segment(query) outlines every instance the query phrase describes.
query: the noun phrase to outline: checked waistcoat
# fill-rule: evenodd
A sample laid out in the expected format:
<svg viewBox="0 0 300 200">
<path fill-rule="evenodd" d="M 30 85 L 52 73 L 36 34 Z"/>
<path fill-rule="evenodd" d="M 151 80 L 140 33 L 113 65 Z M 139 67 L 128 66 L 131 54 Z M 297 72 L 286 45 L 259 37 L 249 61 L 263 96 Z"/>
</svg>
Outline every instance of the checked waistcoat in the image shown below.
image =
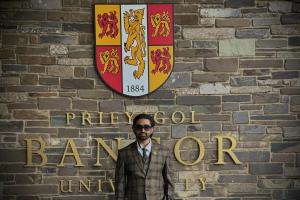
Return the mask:
<svg viewBox="0 0 300 200">
<path fill-rule="evenodd" d="M 148 170 L 151 157 L 151 152 L 149 156 L 146 155 L 146 150 L 147 149 L 143 148 L 143 155 L 142 159 L 143 163 L 143 169 L 146 175 L 148 171 Z"/>
</svg>

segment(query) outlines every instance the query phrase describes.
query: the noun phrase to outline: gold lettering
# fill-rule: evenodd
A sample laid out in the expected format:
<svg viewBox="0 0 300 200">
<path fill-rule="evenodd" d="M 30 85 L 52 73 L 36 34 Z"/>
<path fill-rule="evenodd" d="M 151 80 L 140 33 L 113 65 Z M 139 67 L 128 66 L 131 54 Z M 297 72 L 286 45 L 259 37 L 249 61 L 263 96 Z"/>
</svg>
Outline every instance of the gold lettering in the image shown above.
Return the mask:
<svg viewBox="0 0 300 200">
<path fill-rule="evenodd" d="M 76 119 L 75 118 L 75 114 L 73 113 L 66 112 L 68 113 L 66 113 L 67 125 L 70 125 L 70 120 Z"/>
<path fill-rule="evenodd" d="M 36 139 L 25 139 L 27 148 L 27 164 L 24 166 L 31 167 L 37 167 L 44 166 L 47 162 L 47 157 L 45 153 L 44 155 L 44 152 L 46 144 L 42 138 L 40 137 Z M 41 160 L 41 161 L 38 165 L 38 163 L 33 164 L 32 158 L 33 154 L 36 154 L 40 156 Z M 37 150 L 33 151 L 33 141 L 37 142 L 39 144 L 40 148 Z"/>
<path fill-rule="evenodd" d="M 231 157 L 235 164 L 241 164 L 241 163 L 233 152 L 237 145 L 237 143 L 236 139 L 230 136 L 215 136 L 217 140 L 218 146 L 218 161 L 214 164 L 225 164 L 224 159 L 223 151 L 224 152 L 226 152 Z M 228 149 L 223 149 L 223 139 L 228 139 L 231 143 L 231 147 Z"/>
<path fill-rule="evenodd" d="M 206 181 L 207 181 L 205 177 L 201 177 L 203 178 L 199 178 L 200 184 L 201 182 L 200 188 L 201 186 L 202 190 L 206 190 Z"/>
<path fill-rule="evenodd" d="M 175 143 L 174 150 L 175 157 L 178 162 L 184 165 L 189 165 L 187 166 L 195 165 L 201 161 L 204 157 L 205 151 L 204 145 L 201 140 L 193 136 L 187 136 L 180 139 Z M 30 167 L 37 167 L 44 166 L 47 162 L 47 156 L 45 152 L 46 144 L 44 140 L 41 137 L 33 139 L 25 139 L 27 148 L 26 154 L 27 158 L 25 166 Z M 234 152 L 236 148 L 237 144 L 237 140 L 233 137 L 229 136 L 220 135 L 216 136 L 218 152 L 216 164 L 220 165 L 225 164 L 224 159 L 224 154 L 228 154 L 235 164 L 242 164 Z M 115 138 L 116 146 L 115 148 L 110 147 L 102 138 L 94 138 L 97 142 L 97 160 L 94 166 L 103 166 L 100 162 L 100 146 L 106 151 L 111 158 L 115 161 L 117 160 L 117 151 L 130 141 L 123 142 L 124 138 Z M 81 161 L 79 153 L 75 143 L 72 138 L 67 138 L 64 153 L 60 161 L 57 166 L 62 167 L 64 166 L 65 158 L 68 156 L 72 156 L 76 163 L 73 165 L 79 167 L 84 166 Z M 180 148 L 183 142 L 188 139 L 194 140 L 197 143 L 199 151 L 196 160 L 186 161 L 188 160 L 182 160 L 181 155 L 182 150 Z M 231 143 L 230 147 L 226 148 L 223 147 L 223 140 L 227 140 Z M 159 144 L 160 144 L 160 137 L 152 137 L 153 140 Z M 40 158 L 38 162 L 36 160 L 34 164 L 33 161 L 34 156 Z M 37 146 L 34 145 L 36 142 Z"/>
<path fill-rule="evenodd" d="M 130 112 L 125 112 L 125 114 L 128 119 L 128 124 L 132 124 L 133 123 L 132 119 L 134 114 L 133 111 L 130 115 Z"/>
<path fill-rule="evenodd" d="M 102 180 L 100 178 L 98 181 L 98 192 L 102 192 Z"/>
<path fill-rule="evenodd" d="M 79 154 L 77 150 L 76 144 L 75 144 L 73 139 L 69 138 L 67 141 L 67 142 L 63 156 L 61 160 L 60 164 L 56 165 L 59 167 L 63 167 L 64 165 L 64 160 L 66 156 L 73 156 L 76 162 L 76 165 L 74 166 L 82 167 L 80 166 L 84 166 L 81 161 L 79 155 Z M 70 146 L 72 151 L 71 153 L 67 152 L 69 147 Z"/>
<path fill-rule="evenodd" d="M 195 111 L 191 111 L 191 122 L 192 124 L 199 123 L 200 123 L 200 121 L 196 121 L 195 118 Z"/>
<path fill-rule="evenodd" d="M 111 156 L 115 162 L 117 160 L 117 156 L 115 152 L 105 143 L 103 139 L 99 138 L 94 139 L 97 141 L 97 162 L 92 166 L 102 166 L 102 164 L 100 162 L 100 145 L 106 150 L 110 157 Z"/>
<path fill-rule="evenodd" d="M 88 180 L 88 185 L 82 180 L 80 180 L 79 183 L 79 192 L 82 192 L 82 186 L 89 192 L 90 192 L 90 188 L 91 182 L 92 181 Z"/>
<path fill-rule="evenodd" d="M 123 138 L 115 138 L 115 139 L 117 142 L 117 150 L 121 149 L 119 148 L 122 147 L 122 142 L 121 141 L 125 139 Z"/>
<path fill-rule="evenodd" d="M 159 145 L 160 143 L 160 137 L 154 137 L 154 136 L 151 138 L 155 140 L 153 141 L 156 141 Z"/>
<path fill-rule="evenodd" d="M 110 117 L 111 123 L 109 124 L 117 124 L 118 120 L 118 112 L 112 112 L 110 113 Z"/>
<path fill-rule="evenodd" d="M 89 126 L 90 125 L 92 124 L 91 119 L 91 114 L 87 112 L 83 112 L 81 113 L 82 117 L 82 121 L 81 125 L 85 125 L 85 122 L 87 122 Z"/>
<path fill-rule="evenodd" d="M 83 126 L 87 125 L 86 126 L 94 124 L 119 124 L 118 119 L 120 114 L 124 114 L 128 121 L 127 125 L 128 124 L 132 124 L 134 116 L 137 113 L 131 112 L 97 112 L 98 114 L 98 122 L 92 122 L 92 114 L 89 112 L 85 111 L 81 113 L 81 125 Z M 171 116 L 166 116 L 166 115 L 165 111 L 156 111 L 154 114 L 154 121 L 158 124 L 164 124 L 169 120 L 174 124 L 178 124 L 186 122 L 191 124 L 195 124 L 200 123 L 200 122 L 201 121 L 196 119 L 197 115 L 195 111 L 190 111 L 191 115 L 191 119 L 187 117 L 187 113 L 185 113 L 181 111 L 174 111 Z M 76 114 L 71 112 L 66 112 L 66 125 L 70 125 L 72 120 L 76 119 Z M 105 115 L 110 116 L 110 123 L 105 123 L 104 120 L 104 116 L 107 116 Z M 147 112 L 142 112 L 145 113 Z"/>
<path fill-rule="evenodd" d="M 195 165 L 200 162 L 203 158 L 205 153 L 205 148 L 203 143 L 197 138 L 193 136 L 186 136 L 177 141 L 174 148 L 175 157 L 181 164 L 189 166 Z M 186 162 L 181 159 L 180 150 L 181 143 L 187 139 L 191 139 L 197 142 L 199 149 L 199 155 L 196 161 L 195 161 L 191 163 Z"/>
<path fill-rule="evenodd" d="M 108 179 L 109 182 L 113 192 L 115 191 L 114 183 L 113 183 L 112 179 Z"/>
<path fill-rule="evenodd" d="M 190 189 L 189 180 L 190 179 L 186 177 L 185 179 L 184 177 L 185 183 L 185 189 L 188 190 Z"/>
<path fill-rule="evenodd" d="M 162 111 L 158 111 L 154 113 L 154 120 L 156 124 L 165 124 L 165 122 L 167 118 L 161 118 L 157 116 L 160 114 L 165 115 L 165 112 Z"/>
<path fill-rule="evenodd" d="M 185 120 L 185 114 L 183 112 L 179 111 L 176 111 L 172 113 L 171 119 L 174 124 L 183 123 Z M 182 119 L 178 122 L 175 120 L 177 119 L 176 116 L 178 114 L 180 114 L 180 118 L 178 119 Z"/>
<path fill-rule="evenodd" d="M 98 121 L 100 125 L 103 124 L 104 124 L 103 121 L 103 112 L 98 112 L 99 121 Z"/>
<path fill-rule="evenodd" d="M 60 191 L 64 193 L 68 193 L 72 192 L 72 180 L 68 180 L 67 184 L 68 188 L 66 191 L 64 188 L 64 184 L 65 180 L 60 180 Z"/>
</svg>

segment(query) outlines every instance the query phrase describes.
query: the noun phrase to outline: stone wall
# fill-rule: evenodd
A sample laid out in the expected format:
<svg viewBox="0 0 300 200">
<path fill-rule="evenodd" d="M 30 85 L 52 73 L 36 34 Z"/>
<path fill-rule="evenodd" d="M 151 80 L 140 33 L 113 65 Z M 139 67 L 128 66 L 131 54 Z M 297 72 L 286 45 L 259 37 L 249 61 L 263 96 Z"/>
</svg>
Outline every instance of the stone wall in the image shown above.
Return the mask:
<svg viewBox="0 0 300 200">
<path fill-rule="evenodd" d="M 83 200 L 113 199 L 111 181 L 114 176 L 114 161 L 102 148 L 100 156 L 102 167 L 93 166 L 96 159 L 96 143 L 92 138 L 103 138 L 110 148 L 117 149 L 114 138 L 121 137 L 127 140 L 133 138 L 126 116 L 119 114 L 118 124 L 94 125 L 80 125 L 80 118 L 76 118 L 70 125 L 66 124 L 65 112 L 74 112 L 77 116 L 84 111 L 90 112 L 94 116 L 97 111 L 106 112 L 150 112 L 163 111 L 168 119 L 165 124 L 156 126 L 156 136 L 160 137 L 162 143 L 167 144 L 173 149 L 174 143 L 184 136 L 195 136 L 203 142 L 206 150 L 204 160 L 193 166 L 183 166 L 173 158 L 177 190 L 188 199 L 201 200 L 299 199 L 300 195 L 300 134 L 299 130 L 300 92 L 299 72 L 300 66 L 300 29 L 299 22 L 300 1 L 228 0 L 176 0 L 174 6 L 176 47 L 175 48 L 175 65 L 172 75 L 162 88 L 149 95 L 139 98 L 128 98 L 115 93 L 105 86 L 96 73 L 94 61 L 93 3 L 108 3 L 100 0 L 5 0 L 0 1 L 1 38 L 0 58 L 1 62 L 0 130 L 1 134 L 0 155 L 0 185 L 2 198 L 8 200 L 38 199 L 43 200 Z M 47 144 L 46 151 L 49 163 L 41 167 L 26 167 L 26 147 L 24 139 L 41 137 Z M 216 165 L 216 135 L 229 135 L 236 138 L 238 145 L 234 152 L 243 164 L 237 166 L 226 156 L 224 165 Z M 73 158 L 66 159 L 65 167 L 57 167 L 63 153 L 67 138 L 73 138 L 85 167 L 75 167 Z M 197 145 L 192 141 L 186 141 L 182 147 L 182 158 L 190 161 L 198 157 Z M 180 124 L 173 124 L 169 118 L 173 111 L 181 111 L 186 114 L 187 121 Z M 63 193 L 59 186 L 60 180 L 73 180 L 72 193 Z M 79 191 L 78 180 L 91 180 L 92 192 Z M 197 120 L 201 123 L 193 124 L 189 123 L 190 111 L 195 111 Z M 207 180 L 206 189 L 202 190 L 198 179 L 203 177 Z M 108 2 L 137 3 L 130 0 L 122 1 L 112 0 Z M 102 181 L 102 191 L 98 192 L 98 180 Z M 38 156 L 34 156 L 34 162 L 39 162 Z M 109 122 L 108 113 L 103 119 Z M 171 1 L 150 1 L 163 3 Z"/>
</svg>

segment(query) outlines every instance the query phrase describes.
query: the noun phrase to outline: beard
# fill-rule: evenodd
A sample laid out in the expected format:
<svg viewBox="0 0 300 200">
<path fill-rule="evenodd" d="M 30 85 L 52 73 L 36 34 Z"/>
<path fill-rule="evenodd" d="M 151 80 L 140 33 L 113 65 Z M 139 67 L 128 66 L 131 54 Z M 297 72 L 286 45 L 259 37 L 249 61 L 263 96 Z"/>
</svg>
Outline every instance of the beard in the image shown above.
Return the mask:
<svg viewBox="0 0 300 200">
<path fill-rule="evenodd" d="M 144 132 L 139 132 L 141 133 L 136 133 L 136 138 L 141 141 L 147 140 L 152 137 L 153 133 L 149 134 L 148 134 Z"/>
</svg>

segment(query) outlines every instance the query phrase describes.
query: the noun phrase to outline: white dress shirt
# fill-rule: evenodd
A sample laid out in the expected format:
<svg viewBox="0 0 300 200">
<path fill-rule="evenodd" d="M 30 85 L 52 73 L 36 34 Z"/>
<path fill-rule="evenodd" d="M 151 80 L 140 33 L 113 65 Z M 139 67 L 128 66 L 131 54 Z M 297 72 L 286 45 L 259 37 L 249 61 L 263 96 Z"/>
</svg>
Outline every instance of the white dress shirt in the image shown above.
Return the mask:
<svg viewBox="0 0 300 200">
<path fill-rule="evenodd" d="M 147 145 L 143 147 L 137 142 L 137 148 L 139 153 L 143 158 L 143 148 L 147 149 L 146 150 L 146 154 L 148 158 L 149 157 L 151 152 L 151 147 L 152 145 L 151 138 L 149 144 L 147 144 Z"/>
</svg>

